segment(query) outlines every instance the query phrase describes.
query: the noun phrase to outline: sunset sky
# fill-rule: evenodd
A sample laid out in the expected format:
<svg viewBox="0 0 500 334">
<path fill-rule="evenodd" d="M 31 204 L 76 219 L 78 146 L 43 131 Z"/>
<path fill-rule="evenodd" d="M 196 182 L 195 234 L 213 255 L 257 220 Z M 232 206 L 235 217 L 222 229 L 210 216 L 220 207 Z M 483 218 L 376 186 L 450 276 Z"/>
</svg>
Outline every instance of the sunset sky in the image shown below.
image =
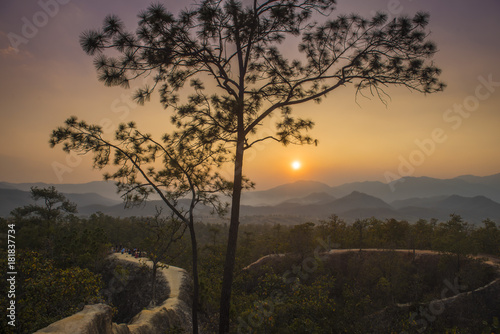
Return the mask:
<svg viewBox="0 0 500 334">
<path fill-rule="evenodd" d="M 434 58 L 435 64 L 443 70 L 441 78 L 448 86 L 444 92 L 427 96 L 401 88 L 389 88 L 391 100 L 386 106 L 376 98 L 356 97 L 353 87 L 341 87 L 319 104 L 305 104 L 293 109 L 297 114 L 313 119 L 316 125 L 310 134 L 319 140 L 319 146 L 281 146 L 275 143 L 265 143 L 247 152 L 244 173 L 257 183 L 258 190 L 297 180 L 314 180 L 336 185 L 347 182 L 373 180 L 385 181 L 405 175 L 450 178 L 465 174 L 484 176 L 500 173 L 500 0 L 460 1 L 406 0 L 339 0 L 337 10 L 332 15 L 355 12 L 367 17 L 379 10 L 411 15 L 419 11 L 430 12 L 430 39 L 437 44 L 439 51 Z M 79 34 L 86 30 L 100 27 L 105 15 L 113 13 L 122 18 L 129 30 L 135 30 L 137 23 L 136 15 L 150 4 L 151 0 L 45 0 L 35 1 L 1 0 L 0 5 L 0 163 L 0 181 L 19 182 L 79 183 L 103 179 L 100 172 L 91 170 L 91 156 L 69 157 L 58 147 L 51 149 L 48 143 L 50 133 L 72 114 L 91 123 L 105 122 L 117 126 L 120 122 L 136 121 L 140 128 L 156 134 L 173 130 L 169 120 L 172 111 L 162 109 L 156 96 L 144 106 L 137 106 L 130 98 L 133 90 L 106 87 L 98 81 L 91 59 L 79 47 Z M 190 2 L 169 0 L 162 1 L 171 12 L 176 13 Z M 138 88 L 140 83 L 132 83 L 131 88 Z"/>
</svg>

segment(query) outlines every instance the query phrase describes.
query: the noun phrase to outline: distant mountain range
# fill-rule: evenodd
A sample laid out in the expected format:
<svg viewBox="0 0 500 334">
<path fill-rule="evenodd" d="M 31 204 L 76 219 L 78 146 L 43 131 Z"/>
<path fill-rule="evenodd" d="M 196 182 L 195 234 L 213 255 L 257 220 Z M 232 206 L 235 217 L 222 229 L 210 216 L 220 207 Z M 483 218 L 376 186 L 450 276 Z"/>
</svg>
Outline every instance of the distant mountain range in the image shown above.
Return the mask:
<svg viewBox="0 0 500 334">
<path fill-rule="evenodd" d="M 105 198 L 110 199 L 116 202 L 121 202 L 120 196 L 117 193 L 116 188 L 113 182 L 97 181 L 78 184 L 51 184 L 39 182 L 40 183 L 16 183 L 0 182 L 0 189 L 15 189 L 29 192 L 32 186 L 41 188 L 53 186 L 61 193 L 70 194 L 97 194 Z"/>
<path fill-rule="evenodd" d="M 414 198 L 424 198 L 428 197 L 458 195 L 466 197 L 483 196 L 487 197 L 497 202 L 500 202 L 500 173 L 494 175 L 483 177 L 472 176 L 470 175 L 457 177 L 452 179 L 441 179 L 425 177 L 406 177 L 389 184 L 377 181 L 355 182 L 332 187 L 320 182 L 312 181 L 299 181 L 294 183 L 282 185 L 268 190 L 251 192 L 245 193 L 243 196 L 245 204 L 254 205 L 261 205 L 278 204 L 283 201 L 294 198 L 299 198 L 307 194 L 319 192 L 323 192 L 338 198 L 345 196 L 355 191 L 361 192 L 381 199 L 389 203 L 393 201 Z"/>
<path fill-rule="evenodd" d="M 288 200 L 280 204 L 269 206 L 242 206 L 242 214 L 247 216 L 256 215 L 260 216 L 273 215 L 288 216 L 292 215 L 314 219 L 324 219 L 333 214 L 350 221 L 357 219 L 375 217 L 381 219 L 397 218 L 414 222 L 419 219 L 428 219 L 434 218 L 445 221 L 451 213 L 459 214 L 466 220 L 472 223 L 478 223 L 487 218 L 500 222 L 500 204 L 484 196 L 466 197 L 456 195 L 428 198 L 413 198 L 402 201 L 395 201 L 389 204 L 381 199 L 358 191 L 353 191 L 352 193 L 338 199 L 327 201 L 320 201 L 314 204 L 298 204 L 301 200 Z"/>
<path fill-rule="evenodd" d="M 500 222 L 500 173 L 491 176 L 479 177 L 470 175 L 449 179 L 440 179 L 425 177 L 407 177 L 392 184 L 373 181 L 349 183 L 339 186 L 331 187 L 323 183 L 315 181 L 302 181 L 286 184 L 263 191 L 253 191 L 244 193 L 241 206 L 242 221 L 249 217 L 272 217 L 274 222 L 278 216 L 297 217 L 296 222 L 311 219 L 325 219 L 333 213 L 349 221 L 360 218 L 376 217 L 380 219 L 393 218 L 412 221 L 435 218 L 442 220 L 447 219 L 451 213 L 459 214 L 466 220 L 472 223 L 478 223 L 487 218 Z M 126 210 L 112 183 L 99 181 L 82 184 L 53 185 L 79 206 L 79 214 L 87 216 L 98 211 L 115 216 L 130 216 L 151 215 L 155 214 L 155 206 L 162 206 L 162 201 L 150 201 L 143 206 Z M 18 184 L 0 182 L 0 216 L 6 217 L 14 208 L 32 203 L 29 192 L 31 186 L 46 187 L 51 185 L 40 183 L 32 184 L 28 183 Z M 198 216 L 212 221 L 216 218 L 209 218 L 210 208 L 198 207 Z"/>
</svg>

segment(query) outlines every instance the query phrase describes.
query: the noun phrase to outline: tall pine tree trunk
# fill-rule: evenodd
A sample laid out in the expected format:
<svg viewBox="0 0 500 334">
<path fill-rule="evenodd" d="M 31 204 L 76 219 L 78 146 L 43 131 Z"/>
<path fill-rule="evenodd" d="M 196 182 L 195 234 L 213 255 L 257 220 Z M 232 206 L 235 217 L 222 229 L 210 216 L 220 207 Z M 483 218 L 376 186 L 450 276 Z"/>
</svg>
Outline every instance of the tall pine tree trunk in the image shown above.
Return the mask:
<svg viewBox="0 0 500 334">
<path fill-rule="evenodd" d="M 156 279 L 157 267 L 158 263 L 155 259 L 153 262 L 152 269 L 152 292 L 151 303 L 154 308 L 157 304 L 156 297 Z"/>
<path fill-rule="evenodd" d="M 191 218 L 191 221 L 189 227 L 192 249 L 192 260 L 193 282 L 193 293 L 192 312 L 193 334 L 198 334 L 198 318 L 199 288 L 198 265 L 198 260 L 197 243 L 196 236 L 194 228 L 194 223 Z"/>
<path fill-rule="evenodd" d="M 235 262 L 238 235 L 240 208 L 242 185 L 242 174 L 244 150 L 244 131 L 240 128 L 238 132 L 238 137 L 235 158 L 234 181 L 231 208 L 231 214 L 229 230 L 227 248 L 223 276 L 220 305 L 219 334 L 225 334 L 229 333 L 230 321 L 230 308 L 231 292 Z"/>
</svg>

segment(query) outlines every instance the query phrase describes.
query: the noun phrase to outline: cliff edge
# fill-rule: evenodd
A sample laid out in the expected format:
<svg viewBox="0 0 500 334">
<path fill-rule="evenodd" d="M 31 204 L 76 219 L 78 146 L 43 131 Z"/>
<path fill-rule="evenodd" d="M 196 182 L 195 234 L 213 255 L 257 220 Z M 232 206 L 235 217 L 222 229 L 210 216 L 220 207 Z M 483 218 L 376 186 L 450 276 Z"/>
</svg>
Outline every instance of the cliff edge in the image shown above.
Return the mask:
<svg viewBox="0 0 500 334">
<path fill-rule="evenodd" d="M 158 306 L 142 310 L 127 324 L 117 324 L 112 322 L 112 312 L 111 307 L 105 304 L 86 305 L 83 310 L 73 315 L 58 321 L 34 333 L 37 334 L 157 334 L 164 333 L 169 329 L 177 328 L 187 332 L 192 332 L 191 305 L 191 295 L 192 283 L 188 274 L 184 269 L 172 266 L 159 269 L 170 289 L 169 297 Z M 133 263 L 139 266 L 145 264 L 151 267 L 152 263 L 143 259 L 138 259 L 126 254 L 115 253 L 109 256 L 113 259 Z"/>
</svg>

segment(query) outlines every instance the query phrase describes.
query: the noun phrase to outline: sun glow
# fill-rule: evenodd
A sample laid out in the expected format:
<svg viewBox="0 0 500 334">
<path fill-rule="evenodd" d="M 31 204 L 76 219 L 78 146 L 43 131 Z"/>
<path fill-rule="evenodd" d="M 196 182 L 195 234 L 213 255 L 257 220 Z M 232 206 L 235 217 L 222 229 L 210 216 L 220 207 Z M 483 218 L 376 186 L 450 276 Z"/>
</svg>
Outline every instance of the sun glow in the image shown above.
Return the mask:
<svg viewBox="0 0 500 334">
<path fill-rule="evenodd" d="M 300 169 L 302 165 L 300 161 L 293 161 L 291 165 L 292 169 L 294 170 L 298 170 Z"/>
</svg>

